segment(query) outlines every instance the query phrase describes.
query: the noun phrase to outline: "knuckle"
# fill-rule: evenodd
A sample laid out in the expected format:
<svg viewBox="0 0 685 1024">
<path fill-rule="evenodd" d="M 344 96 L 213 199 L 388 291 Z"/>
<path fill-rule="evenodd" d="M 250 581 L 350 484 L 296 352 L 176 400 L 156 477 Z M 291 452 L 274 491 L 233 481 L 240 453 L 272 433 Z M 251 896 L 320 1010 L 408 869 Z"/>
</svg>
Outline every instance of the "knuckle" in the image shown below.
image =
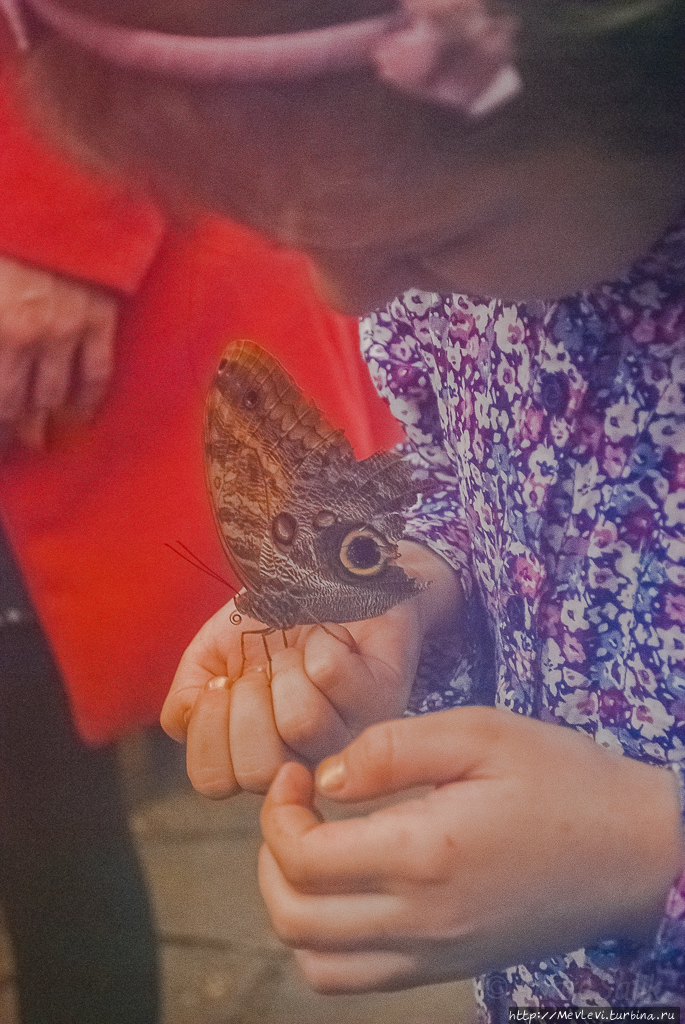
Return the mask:
<svg viewBox="0 0 685 1024">
<path fill-rule="evenodd" d="M 241 789 L 235 779 L 220 771 L 197 768 L 188 763 L 188 776 L 194 789 L 202 795 L 210 799 L 222 800 L 237 794 Z"/>
<path fill-rule="evenodd" d="M 315 992 L 322 995 L 333 994 L 341 991 L 340 980 L 332 972 L 326 960 L 319 956 L 311 954 L 305 951 L 298 956 L 298 967 L 307 985 Z"/>
<path fill-rule="evenodd" d="M 278 731 L 284 743 L 291 748 L 298 751 L 320 737 L 322 726 L 319 716 L 302 712 L 296 708 L 282 709 L 278 714 L 277 725 Z"/>
<path fill-rule="evenodd" d="M 456 850 L 445 838 L 437 841 L 432 836 L 425 840 L 419 839 L 411 856 L 407 861 L 410 880 L 415 883 L 428 887 L 436 887 L 444 885 L 452 875 Z"/>
<path fill-rule="evenodd" d="M 326 693 L 339 677 L 338 666 L 332 652 L 311 646 L 306 649 L 306 657 L 305 666 L 307 676 L 320 691 Z"/>
<path fill-rule="evenodd" d="M 2 338 L 3 344 L 22 352 L 31 348 L 36 344 L 45 327 L 45 322 L 43 318 L 37 315 L 36 310 L 22 309 L 5 314 L 0 323 L 0 334 Z"/>
<path fill-rule="evenodd" d="M 234 765 L 234 770 L 237 783 L 240 789 L 249 792 L 262 795 L 267 792 L 276 774 L 277 768 L 272 765 L 254 766 L 241 768 Z"/>
<path fill-rule="evenodd" d="M 306 928 L 296 907 L 290 899 L 285 906 L 277 905 L 271 907 L 271 918 L 274 931 L 281 942 L 290 947 L 306 946 L 309 938 Z"/>
<path fill-rule="evenodd" d="M 343 642 L 320 630 L 315 630 L 307 639 L 305 647 L 304 661 L 306 673 L 316 687 L 325 692 L 340 678 L 341 664 L 349 655 L 349 647 Z"/>
<path fill-rule="evenodd" d="M 369 772 L 379 785 L 391 785 L 396 775 L 396 768 L 400 746 L 400 738 L 398 734 L 400 722 L 392 720 L 377 724 L 365 730 L 355 742 L 355 751 L 356 757 L 359 761 L 359 771 L 364 772 Z"/>
</svg>

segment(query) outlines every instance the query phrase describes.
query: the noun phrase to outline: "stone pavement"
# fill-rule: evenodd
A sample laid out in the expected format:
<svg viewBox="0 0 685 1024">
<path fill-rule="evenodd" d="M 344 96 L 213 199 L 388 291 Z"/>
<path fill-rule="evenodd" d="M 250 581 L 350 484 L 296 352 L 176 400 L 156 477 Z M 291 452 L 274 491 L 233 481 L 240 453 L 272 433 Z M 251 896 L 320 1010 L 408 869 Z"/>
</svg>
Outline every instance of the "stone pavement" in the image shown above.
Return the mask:
<svg viewBox="0 0 685 1024">
<path fill-rule="evenodd" d="M 445 984 L 396 993 L 361 996 L 321 996 L 311 993 L 299 979 L 288 954 L 270 930 L 256 881 L 256 857 L 260 841 L 258 817 L 260 799 L 247 794 L 219 804 L 197 796 L 183 779 L 181 751 L 155 736 L 124 747 L 123 768 L 132 796 L 131 821 L 152 892 L 161 950 L 164 1009 L 162 1024 L 472 1024 L 474 1013 L 470 983 Z M 10 949 L 0 930 L 0 1024 L 17 1024 L 13 1008 Z"/>
</svg>

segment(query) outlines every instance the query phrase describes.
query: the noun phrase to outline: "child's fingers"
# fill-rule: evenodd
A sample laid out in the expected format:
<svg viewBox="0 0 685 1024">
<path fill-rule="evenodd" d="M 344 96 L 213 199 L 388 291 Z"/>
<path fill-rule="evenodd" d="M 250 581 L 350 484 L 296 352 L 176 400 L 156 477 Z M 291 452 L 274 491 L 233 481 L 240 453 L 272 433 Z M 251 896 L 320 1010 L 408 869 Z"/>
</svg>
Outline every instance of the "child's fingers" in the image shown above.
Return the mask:
<svg viewBox="0 0 685 1024">
<path fill-rule="evenodd" d="M 211 672 L 200 662 L 195 662 L 189 652 L 186 652 L 173 680 L 172 686 L 165 700 L 160 717 L 161 726 L 170 737 L 178 742 L 185 742 L 192 712 L 199 695 L 213 678 L 222 678 L 222 671 L 219 665 L 217 672 Z"/>
<path fill-rule="evenodd" d="M 217 741 L 226 744 L 230 739 L 230 755 L 236 780 L 242 789 L 259 793 L 266 792 L 281 764 L 292 755 L 279 735 L 274 718 L 271 687 L 266 669 L 260 666 L 248 670 L 232 685 L 230 707 L 230 721 L 227 725 L 226 736 Z"/>
<path fill-rule="evenodd" d="M 464 708 L 413 718 L 384 722 L 370 727 L 343 751 L 323 762 L 317 771 L 317 787 L 323 795 L 340 800 L 367 800 L 424 785 L 440 785 L 460 779 L 482 760 L 484 754 L 495 740 L 501 712 L 490 709 L 468 709 Z"/>
<path fill-rule="evenodd" d="M 407 986 L 415 972 L 415 957 L 401 952 L 384 950 L 380 951 L 333 953 L 304 950 L 296 950 L 294 956 L 306 983 L 315 991 L 325 994 L 338 994 L 385 991 Z"/>
<path fill-rule="evenodd" d="M 234 795 L 239 789 L 233 768 L 229 740 L 229 719 L 231 711 L 231 681 L 226 677 L 214 677 L 197 697 L 188 726 L 187 737 L 187 767 L 189 777 L 195 789 L 206 796 L 219 799 Z"/>
<path fill-rule="evenodd" d="M 264 839 L 283 875 L 294 888 L 307 893 L 378 893 L 384 889 L 386 881 L 404 870 L 404 863 L 408 855 L 406 845 L 393 848 L 393 835 L 388 821 L 379 815 L 322 823 L 313 806 L 311 776 L 303 766 L 291 763 L 283 766 L 273 782 L 262 808 L 261 822 Z"/>
<path fill-rule="evenodd" d="M 274 673 L 272 684 L 273 711 L 279 733 L 290 749 L 310 763 L 316 764 L 333 751 L 342 749 L 353 737 L 336 707 L 331 702 L 312 682 L 305 670 L 305 654 L 301 648 L 289 648 L 274 655 L 272 664 Z"/>
<path fill-rule="evenodd" d="M 99 406 L 107 392 L 114 371 L 114 346 L 116 334 L 118 311 L 118 302 L 111 296 L 101 294 L 96 296 L 92 294 L 88 309 L 89 322 L 80 353 L 80 377 L 77 398 L 79 409 L 89 415 Z"/>
<path fill-rule="evenodd" d="M 403 931 L 401 920 L 404 908 L 402 902 L 393 896 L 375 893 L 331 894 L 311 894 L 297 890 L 285 875 L 269 847 L 265 844 L 260 852 L 259 867 L 260 886 L 275 932 L 283 942 L 295 948 L 334 951 L 361 950 L 378 946 L 379 940 L 390 948 L 396 944 L 402 945 L 402 938 L 392 939 Z"/>
<path fill-rule="evenodd" d="M 309 636 L 303 654 L 303 670 L 313 685 L 337 711 L 347 734 L 346 743 L 370 722 L 384 719 L 402 711 L 404 694 L 392 700 L 388 707 L 388 695 L 383 687 L 375 685 L 365 657 L 361 656 L 358 646 L 350 646 L 318 629 Z M 379 628 L 378 639 L 384 631 Z"/>
<path fill-rule="evenodd" d="M 415 672 L 414 625 L 407 619 L 411 612 L 404 606 L 397 606 L 374 620 L 351 624 L 340 639 L 319 628 L 310 633 L 304 649 L 304 669 L 309 679 L 339 713 L 350 735 L 356 735 L 372 722 L 400 716 L 404 711 Z M 327 629 L 339 631 L 341 627 L 328 624 Z"/>
<path fill-rule="evenodd" d="M 185 742 L 188 725 L 197 698 L 212 679 L 227 676 L 232 679 L 238 678 L 242 670 L 241 637 L 241 627 L 234 624 L 232 620 L 235 613 L 235 601 L 230 601 L 209 620 L 196 635 L 182 656 L 161 713 L 161 724 L 165 731 L 178 742 Z"/>
</svg>

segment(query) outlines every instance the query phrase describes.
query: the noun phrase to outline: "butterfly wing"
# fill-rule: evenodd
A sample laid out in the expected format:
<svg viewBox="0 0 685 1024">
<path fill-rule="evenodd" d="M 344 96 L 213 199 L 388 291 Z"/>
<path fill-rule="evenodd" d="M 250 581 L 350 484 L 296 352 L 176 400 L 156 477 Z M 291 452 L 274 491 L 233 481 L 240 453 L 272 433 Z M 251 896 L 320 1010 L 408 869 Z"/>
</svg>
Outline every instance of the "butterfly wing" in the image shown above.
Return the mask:
<svg viewBox="0 0 685 1024">
<path fill-rule="evenodd" d="M 309 403 L 279 363 L 250 341 L 235 342 L 224 351 L 207 403 L 205 425 L 207 481 L 217 527 L 231 565 L 247 590 L 236 606 L 276 629 L 327 621 L 350 622 L 377 615 L 420 590 L 420 586 L 393 563 L 404 525 L 400 510 L 414 503 L 418 489 L 409 469 L 395 453 L 381 453 L 359 463 L 342 432 L 334 430 L 313 404 Z"/>
<path fill-rule="evenodd" d="M 405 524 L 401 511 L 414 504 L 419 489 L 410 469 L 395 452 L 383 452 L 361 462 L 330 463 L 312 480 L 297 480 L 283 512 L 298 525 L 288 552 L 293 565 L 306 573 L 307 586 L 295 579 L 290 586 L 298 586 L 297 599 L 308 621 L 352 622 L 379 615 L 418 592 L 422 587 L 395 564 L 398 554 L 396 543 L 403 535 Z"/>
<path fill-rule="evenodd" d="M 204 432 L 206 480 L 215 521 L 228 560 L 242 584 L 249 589 L 259 589 L 272 574 L 270 525 L 283 509 L 305 462 L 317 463 L 328 458 L 327 453 L 334 449 L 338 459 L 354 461 L 352 449 L 342 433 L 334 430 L 314 406 L 307 402 L 280 364 L 258 346 L 248 341 L 237 341 L 228 346 L 223 354 L 206 402 Z"/>
</svg>

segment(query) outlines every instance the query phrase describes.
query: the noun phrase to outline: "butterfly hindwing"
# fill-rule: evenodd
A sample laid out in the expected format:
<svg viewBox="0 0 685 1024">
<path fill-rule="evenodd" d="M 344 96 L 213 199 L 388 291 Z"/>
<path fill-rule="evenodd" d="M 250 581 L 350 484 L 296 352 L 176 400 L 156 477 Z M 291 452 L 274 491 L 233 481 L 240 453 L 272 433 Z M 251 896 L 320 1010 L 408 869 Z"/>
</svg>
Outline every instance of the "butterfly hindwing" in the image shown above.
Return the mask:
<svg viewBox="0 0 685 1024">
<path fill-rule="evenodd" d="M 420 586 L 393 563 L 397 554 L 395 544 L 405 528 L 400 511 L 414 503 L 418 489 L 406 464 L 392 451 L 357 462 L 349 443 L 303 395 L 279 363 L 252 342 L 239 341 L 226 348 L 206 404 L 205 441 L 207 479 L 214 516 L 228 559 L 247 591 L 235 606 L 274 628 L 327 621 L 350 622 L 377 615 L 420 590 Z"/>
</svg>

